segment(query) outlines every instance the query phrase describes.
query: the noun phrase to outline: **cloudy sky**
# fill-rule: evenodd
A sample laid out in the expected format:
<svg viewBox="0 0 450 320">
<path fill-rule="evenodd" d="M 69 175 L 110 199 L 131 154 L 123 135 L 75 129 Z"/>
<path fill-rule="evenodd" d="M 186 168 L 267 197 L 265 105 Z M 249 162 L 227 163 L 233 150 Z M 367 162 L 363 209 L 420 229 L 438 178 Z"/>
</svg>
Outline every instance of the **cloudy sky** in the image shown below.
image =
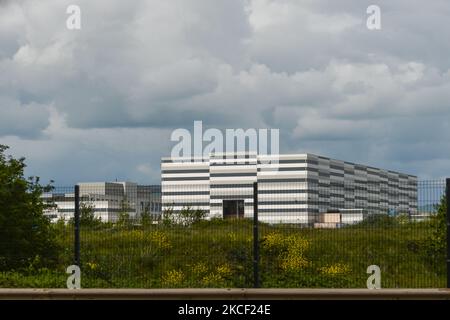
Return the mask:
<svg viewBox="0 0 450 320">
<path fill-rule="evenodd" d="M 422 179 L 450 177 L 450 30 L 448 22 L 450 4 L 449 0 L 398 0 L 394 1 L 250 0 L 0 0 L 0 144 L 10 145 L 12 155 L 27 157 L 28 175 L 39 175 L 45 181 L 53 178 L 59 186 L 80 181 L 127 180 L 143 183 L 159 183 L 160 157 L 169 155 L 174 143 L 170 141 L 170 133 L 177 128 L 193 129 L 193 120 L 202 120 L 205 127 L 226 128 L 280 128 L 280 149 L 284 154 L 309 152 L 418 175 Z M 66 8 L 74 3 L 81 8 L 81 30 L 68 30 Z M 374 3 L 381 8 L 381 30 L 368 30 L 366 8 Z"/>
</svg>

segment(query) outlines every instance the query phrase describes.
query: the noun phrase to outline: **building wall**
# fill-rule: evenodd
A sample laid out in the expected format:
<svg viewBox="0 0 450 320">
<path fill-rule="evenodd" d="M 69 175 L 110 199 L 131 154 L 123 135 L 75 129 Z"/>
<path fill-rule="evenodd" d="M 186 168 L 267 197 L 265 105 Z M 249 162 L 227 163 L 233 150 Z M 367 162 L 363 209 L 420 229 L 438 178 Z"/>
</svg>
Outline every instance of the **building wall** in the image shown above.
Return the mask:
<svg viewBox="0 0 450 320">
<path fill-rule="evenodd" d="M 137 185 L 137 194 L 136 205 L 137 215 L 140 216 L 144 213 L 148 213 L 155 218 L 159 217 L 161 213 L 162 208 L 161 203 L 161 185 L 153 185 L 147 186 Z"/>
<path fill-rule="evenodd" d="M 314 211 L 323 212 L 326 210 L 349 209 L 361 208 L 366 209 L 368 213 L 372 214 L 377 213 L 386 213 L 389 209 L 394 208 L 399 211 L 405 213 L 409 212 L 413 214 L 417 213 L 417 177 L 400 173 L 322 157 L 308 154 L 308 173 L 312 180 L 309 184 L 308 189 L 318 191 L 318 200 L 311 203 L 311 207 Z"/>
<path fill-rule="evenodd" d="M 257 179 L 257 159 L 256 154 L 249 155 L 241 154 L 237 154 L 230 158 L 223 154 L 211 156 L 210 161 L 210 194 L 211 214 L 215 217 L 222 217 L 222 200 L 244 200 L 244 217 L 253 217 L 253 184 Z"/>
<path fill-rule="evenodd" d="M 80 191 L 80 202 L 93 207 L 93 211 L 95 216 L 105 222 L 116 222 L 120 213 L 126 208 L 131 218 L 138 218 L 144 211 L 148 212 L 154 216 L 159 216 L 161 212 L 161 190 L 160 186 L 139 186 L 135 183 L 127 182 L 116 182 L 112 183 L 106 182 L 99 182 L 95 183 L 79 183 Z M 42 196 L 45 202 L 54 205 L 53 209 L 48 209 L 45 214 L 55 221 L 62 219 L 68 221 L 74 217 L 75 206 L 73 193 L 58 194 L 46 194 Z"/>
<path fill-rule="evenodd" d="M 187 207 L 204 209 L 210 217 L 222 217 L 222 200 L 244 200 L 245 217 L 253 217 L 253 183 L 258 181 L 258 213 L 260 220 L 270 222 L 298 223 L 309 224 L 317 221 L 319 212 L 343 209 L 363 209 L 370 213 L 386 212 L 391 208 L 413 213 L 417 212 L 417 177 L 309 154 L 285 155 L 277 156 L 276 170 L 269 162 L 275 156 L 258 156 L 254 154 L 216 154 L 209 158 L 177 159 L 163 158 L 161 163 L 162 177 L 162 201 L 163 209 L 171 208 L 175 213 Z M 353 220 L 347 213 L 345 220 L 349 222 L 361 219 L 362 213 Z"/>
<path fill-rule="evenodd" d="M 341 218 L 341 214 L 339 213 L 323 213 L 319 215 L 319 222 L 322 223 L 341 223 L 342 219 Z"/>
<path fill-rule="evenodd" d="M 209 194 L 210 190 L 209 175 L 209 161 L 202 162 L 202 158 L 195 158 L 191 159 L 180 159 L 174 163 L 168 159 L 163 159 L 161 165 L 161 199 L 163 206 L 163 210 L 170 210 L 175 213 L 179 213 L 184 208 L 194 206 L 199 209 L 205 210 L 209 215 L 210 211 Z"/>
<path fill-rule="evenodd" d="M 274 168 L 272 168 L 273 164 L 268 161 L 273 159 L 273 156 L 260 156 L 258 160 L 258 198 L 259 202 L 258 207 L 259 215 L 263 221 L 277 223 L 277 222 L 306 224 L 311 223 L 313 218 L 308 200 L 309 193 L 308 186 L 309 177 L 307 169 L 307 154 L 301 154 L 299 155 L 279 155 Z"/>
</svg>

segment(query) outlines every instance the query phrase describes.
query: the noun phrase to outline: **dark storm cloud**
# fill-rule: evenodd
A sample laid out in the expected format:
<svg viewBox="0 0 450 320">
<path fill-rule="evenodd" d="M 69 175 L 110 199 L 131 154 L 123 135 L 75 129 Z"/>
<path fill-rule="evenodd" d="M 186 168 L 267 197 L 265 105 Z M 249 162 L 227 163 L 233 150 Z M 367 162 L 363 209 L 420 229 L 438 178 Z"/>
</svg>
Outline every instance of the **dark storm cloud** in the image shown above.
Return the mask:
<svg viewBox="0 0 450 320">
<path fill-rule="evenodd" d="M 450 28 L 446 27 L 450 9 L 448 1 L 378 1 L 382 15 L 382 30 L 372 32 L 366 28 L 366 8 L 373 3 L 368 1 L 226 0 L 78 1 L 82 11 L 82 30 L 70 31 L 65 28 L 67 6 L 73 1 L 55 0 L 42 2 L 24 1 L 0 1 L 0 142 L 11 144 L 13 152 L 29 156 L 33 173 L 64 181 L 113 179 L 118 176 L 146 182 L 157 182 L 159 175 L 159 156 L 170 154 L 170 131 L 180 127 L 192 129 L 193 120 L 203 120 L 205 127 L 232 128 L 280 128 L 282 152 L 312 152 L 409 172 L 428 177 L 442 177 L 450 169 L 450 105 Z M 73 166 L 84 175 L 72 175 Z M 99 163 L 104 164 L 100 170 L 95 170 Z"/>
</svg>

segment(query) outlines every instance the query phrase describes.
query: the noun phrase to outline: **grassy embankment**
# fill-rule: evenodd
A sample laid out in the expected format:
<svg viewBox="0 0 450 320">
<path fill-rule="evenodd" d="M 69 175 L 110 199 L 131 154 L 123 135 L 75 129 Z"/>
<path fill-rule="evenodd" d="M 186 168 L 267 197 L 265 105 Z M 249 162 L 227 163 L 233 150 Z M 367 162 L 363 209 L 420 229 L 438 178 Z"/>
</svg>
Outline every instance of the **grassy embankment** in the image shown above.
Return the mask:
<svg viewBox="0 0 450 320">
<path fill-rule="evenodd" d="M 252 221 L 218 221 L 202 221 L 190 226 L 168 226 L 128 227 L 100 226 L 93 228 L 83 228 L 81 236 L 82 287 L 109 288 L 252 287 Z M 428 223 L 391 223 L 386 224 L 362 225 L 332 230 L 328 229 L 302 229 L 284 225 L 273 226 L 262 224 L 260 236 L 261 244 L 261 275 L 263 287 L 334 288 L 365 288 L 368 275 L 365 271 L 369 265 L 379 265 L 382 273 L 382 288 L 398 288 L 445 287 L 445 262 L 431 262 L 426 253 L 426 240 L 430 235 L 431 230 Z M 0 287 L 31 287 L 52 288 L 65 287 L 67 276 L 64 269 L 71 264 L 73 238 L 68 227 L 58 226 L 58 241 L 62 248 L 58 266 L 51 269 L 36 269 L 31 266 L 26 270 L 0 273 Z"/>
</svg>

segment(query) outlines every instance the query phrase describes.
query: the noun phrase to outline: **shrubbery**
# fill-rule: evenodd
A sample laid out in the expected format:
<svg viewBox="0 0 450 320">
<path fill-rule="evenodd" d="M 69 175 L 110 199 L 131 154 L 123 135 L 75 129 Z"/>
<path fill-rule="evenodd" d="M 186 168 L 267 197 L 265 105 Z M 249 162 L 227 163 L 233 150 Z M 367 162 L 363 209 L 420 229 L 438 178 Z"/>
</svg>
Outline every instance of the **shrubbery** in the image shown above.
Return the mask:
<svg viewBox="0 0 450 320">
<path fill-rule="evenodd" d="M 430 225 L 432 231 L 425 244 L 425 258 L 427 262 L 435 268 L 440 270 L 444 272 L 446 267 L 445 262 L 446 257 L 447 241 L 447 226 L 446 219 L 447 205 L 446 198 L 447 197 L 443 196 L 439 205 L 436 206 L 436 214 L 431 218 Z"/>
<path fill-rule="evenodd" d="M 253 283 L 253 267 L 252 222 L 247 220 L 223 220 L 219 221 L 202 221 L 188 226 L 155 224 L 147 227 L 135 225 L 131 228 L 83 228 L 81 241 L 82 287 L 125 288 L 190 287 L 251 287 Z M 367 279 L 366 268 L 373 263 L 382 267 L 382 287 L 439 287 L 445 285 L 445 271 L 426 263 L 422 255 L 422 245 L 427 237 L 432 234 L 429 221 L 411 224 L 399 224 L 394 228 L 374 227 L 368 228 L 355 226 L 331 230 L 297 229 L 293 227 L 260 224 L 261 254 L 260 273 L 263 287 L 310 288 L 347 288 L 364 287 Z M 23 270 L 23 282 L 17 273 L 10 273 L 11 283 L 5 280 L 6 274 L 0 275 L 0 284 L 15 286 L 27 285 L 32 281 L 31 275 L 35 275 L 33 287 L 47 286 L 58 281 L 58 286 L 65 287 L 65 269 L 73 256 L 73 238 L 67 237 L 69 229 L 59 230 L 62 234 L 58 238 L 62 246 L 68 248 L 67 259 L 49 273 L 38 267 L 39 261 L 29 271 Z M 414 247 L 409 243 L 414 239 Z"/>
<path fill-rule="evenodd" d="M 33 262 L 39 261 L 39 267 L 44 267 L 54 265 L 58 257 L 58 249 L 54 232 L 49 220 L 42 214 L 46 207 L 41 198 L 42 193 L 50 191 L 51 185 L 43 186 L 39 183 L 39 178 L 32 177 L 27 180 L 24 176 L 25 162 L 24 158 L 16 159 L 4 154 L 8 147 L 0 145 L 0 270 L 7 270 L 25 268 Z"/>
<path fill-rule="evenodd" d="M 173 208 L 168 208 L 162 212 L 162 224 L 167 226 L 172 224 L 185 225 L 191 225 L 199 222 L 203 220 L 206 216 L 206 211 L 199 209 L 193 209 L 190 207 L 185 207 L 178 213 L 174 213 Z"/>
<path fill-rule="evenodd" d="M 386 214 L 372 214 L 367 216 L 364 220 L 356 225 L 354 226 L 359 227 L 392 227 L 397 225 L 398 223 L 397 219 L 394 217 L 390 216 Z"/>
</svg>

